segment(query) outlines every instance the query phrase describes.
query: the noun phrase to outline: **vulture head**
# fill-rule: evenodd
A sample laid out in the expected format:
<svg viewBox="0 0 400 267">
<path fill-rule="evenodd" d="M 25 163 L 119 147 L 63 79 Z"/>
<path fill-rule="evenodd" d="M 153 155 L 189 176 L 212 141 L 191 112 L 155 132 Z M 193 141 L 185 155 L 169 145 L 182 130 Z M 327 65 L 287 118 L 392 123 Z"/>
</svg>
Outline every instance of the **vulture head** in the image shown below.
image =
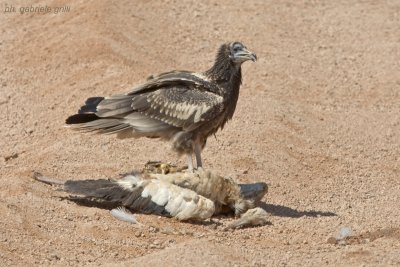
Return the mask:
<svg viewBox="0 0 400 267">
<path fill-rule="evenodd" d="M 241 64 L 246 61 L 250 60 L 254 62 L 258 59 L 257 58 L 256 54 L 248 50 L 242 43 L 238 42 L 232 42 L 227 45 L 229 56 L 229 57 L 233 63 L 237 64 Z"/>
<path fill-rule="evenodd" d="M 238 90 L 241 83 L 241 65 L 246 61 L 250 60 L 254 62 L 257 60 L 257 55 L 253 52 L 249 50 L 240 42 L 233 42 L 222 44 L 217 53 L 216 59 L 213 67 L 206 72 L 206 76 L 210 77 L 217 81 L 225 81 L 230 80 L 231 77 L 236 77 L 237 79 L 234 83 L 229 86 L 231 89 L 236 88 L 230 91 Z"/>
<path fill-rule="evenodd" d="M 243 62 L 250 60 L 254 62 L 258 59 L 257 58 L 256 54 L 247 49 L 242 43 L 238 42 L 233 42 L 229 43 L 226 43 L 221 46 L 217 55 L 217 62 L 219 58 L 220 60 L 224 58 L 228 59 L 228 57 L 230 61 L 236 65 L 240 66 Z"/>
</svg>

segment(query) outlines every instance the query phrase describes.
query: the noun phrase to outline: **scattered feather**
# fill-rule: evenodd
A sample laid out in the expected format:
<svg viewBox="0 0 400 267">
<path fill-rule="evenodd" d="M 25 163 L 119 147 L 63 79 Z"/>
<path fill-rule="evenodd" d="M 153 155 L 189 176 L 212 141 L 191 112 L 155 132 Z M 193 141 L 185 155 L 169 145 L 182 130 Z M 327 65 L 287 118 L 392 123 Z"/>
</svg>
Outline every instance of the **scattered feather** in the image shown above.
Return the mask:
<svg viewBox="0 0 400 267">
<path fill-rule="evenodd" d="M 336 235 L 336 240 L 339 241 L 345 239 L 347 237 L 352 235 L 352 231 L 351 228 L 347 227 L 342 227 L 339 232 L 337 236 Z"/>
<path fill-rule="evenodd" d="M 133 224 L 139 224 L 140 226 L 141 222 L 140 224 L 136 219 L 135 215 L 133 214 L 128 210 L 124 207 L 117 207 L 119 208 L 112 209 L 110 212 L 112 216 L 119 220 L 132 223 Z"/>
</svg>

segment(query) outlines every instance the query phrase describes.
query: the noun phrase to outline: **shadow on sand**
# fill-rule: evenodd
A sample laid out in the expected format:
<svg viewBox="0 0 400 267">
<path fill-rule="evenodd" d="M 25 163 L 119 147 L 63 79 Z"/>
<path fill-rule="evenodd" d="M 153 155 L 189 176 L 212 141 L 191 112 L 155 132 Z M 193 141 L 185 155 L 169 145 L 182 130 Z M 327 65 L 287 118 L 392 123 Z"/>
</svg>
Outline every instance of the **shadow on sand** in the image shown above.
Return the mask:
<svg viewBox="0 0 400 267">
<path fill-rule="evenodd" d="M 275 216 L 285 217 L 298 218 L 305 216 L 308 217 L 337 216 L 337 214 L 332 212 L 326 211 L 317 211 L 313 210 L 307 211 L 301 211 L 287 207 L 282 205 L 268 204 L 264 202 L 262 202 L 258 205 L 272 215 Z"/>
<path fill-rule="evenodd" d="M 81 206 L 89 207 L 93 207 L 101 209 L 106 209 L 111 210 L 120 206 L 121 206 L 121 204 L 117 202 L 113 202 L 107 201 L 91 198 L 80 196 L 74 196 L 70 195 L 65 197 L 60 197 L 60 199 L 65 200 L 67 200 L 75 203 Z"/>
</svg>

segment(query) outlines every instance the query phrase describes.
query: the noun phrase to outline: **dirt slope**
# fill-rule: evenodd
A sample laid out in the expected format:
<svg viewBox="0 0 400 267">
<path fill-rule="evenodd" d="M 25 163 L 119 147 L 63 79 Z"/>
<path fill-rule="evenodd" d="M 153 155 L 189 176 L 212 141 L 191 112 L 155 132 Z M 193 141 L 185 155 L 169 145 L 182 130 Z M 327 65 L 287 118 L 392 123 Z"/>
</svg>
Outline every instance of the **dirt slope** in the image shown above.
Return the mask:
<svg viewBox="0 0 400 267">
<path fill-rule="evenodd" d="M 1 1 L 0 12 L 0 265 L 47 265 L 72 266 L 92 265 L 167 266 L 400 266 L 400 2 L 396 1 L 278 1 L 250 0 L 245 2 L 224 0 L 216 1 L 81 1 Z M 37 171 L 61 179 L 76 179 L 112 177 L 142 166 L 147 160 L 162 160 L 182 164 L 186 161 L 169 150 L 169 144 L 146 139 L 118 140 L 112 136 L 84 135 L 63 128 L 65 118 L 74 113 L 87 97 L 108 95 L 126 91 L 150 75 L 173 69 L 205 70 L 212 64 L 218 45 L 231 40 L 240 40 L 258 54 L 257 64 L 245 63 L 243 67 L 243 84 L 235 117 L 216 138 L 210 138 L 204 153 L 205 166 L 243 182 L 266 181 L 270 187 L 263 207 L 269 212 L 272 225 L 229 232 L 221 231 L 213 225 L 195 225 L 149 215 L 139 215 L 138 220 L 152 228 L 139 229 L 111 217 L 107 209 L 79 206 L 62 198 L 65 194 L 32 180 L 32 172 Z M 69 12 L 30 13 L 20 14 L 19 7 L 31 6 L 70 7 Z M 332 245 L 334 238 L 344 227 L 351 228 L 353 237 Z M 12 4 L 16 9 L 15 13 L 3 12 Z"/>
</svg>

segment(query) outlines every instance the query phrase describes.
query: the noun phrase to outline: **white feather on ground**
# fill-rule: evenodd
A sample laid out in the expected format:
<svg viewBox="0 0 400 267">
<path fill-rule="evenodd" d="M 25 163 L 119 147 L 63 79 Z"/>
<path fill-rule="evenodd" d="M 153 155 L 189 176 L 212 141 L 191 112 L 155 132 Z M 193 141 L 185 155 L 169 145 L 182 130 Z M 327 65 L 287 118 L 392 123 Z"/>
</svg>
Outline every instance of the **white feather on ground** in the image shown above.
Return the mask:
<svg viewBox="0 0 400 267">
<path fill-rule="evenodd" d="M 128 210 L 124 207 L 117 207 L 119 208 L 112 209 L 110 212 L 112 216 L 119 220 L 132 223 L 132 224 L 136 224 L 140 225 L 140 224 L 137 220 L 135 215 L 133 214 Z"/>
</svg>

